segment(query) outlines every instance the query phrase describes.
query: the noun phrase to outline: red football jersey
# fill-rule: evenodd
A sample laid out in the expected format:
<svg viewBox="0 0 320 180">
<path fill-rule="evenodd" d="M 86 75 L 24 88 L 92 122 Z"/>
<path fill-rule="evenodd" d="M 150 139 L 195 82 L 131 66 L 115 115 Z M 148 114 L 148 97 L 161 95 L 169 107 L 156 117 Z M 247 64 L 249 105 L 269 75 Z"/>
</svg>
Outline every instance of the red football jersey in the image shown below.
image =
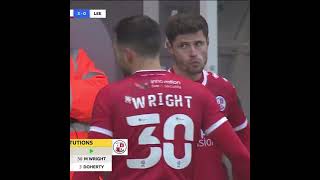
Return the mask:
<svg viewBox="0 0 320 180">
<path fill-rule="evenodd" d="M 95 104 L 95 108 L 93 116 L 94 120 L 90 131 L 101 128 L 109 131 L 109 135 L 113 138 L 124 138 L 129 139 L 129 149 L 128 156 L 120 156 L 113 159 L 113 170 L 109 178 L 120 179 L 190 179 L 192 176 L 192 152 L 195 148 L 195 143 L 191 143 L 200 139 L 199 131 L 202 126 L 205 130 L 213 124 L 224 119 L 217 105 L 213 103 L 207 103 L 206 95 L 210 94 L 196 83 L 180 78 L 173 74 L 163 71 L 142 71 L 134 73 L 134 75 L 112 86 L 104 88 L 100 93 Z M 205 114 L 206 108 L 213 111 Z M 172 171 L 172 169 L 177 169 L 177 171 Z"/>
<path fill-rule="evenodd" d="M 151 180 L 190 180 L 194 178 L 194 169 L 199 167 L 195 167 L 194 163 L 196 146 L 201 137 L 200 131 L 201 129 L 207 134 L 215 139 L 221 148 L 234 158 L 236 173 L 242 174 L 242 179 L 246 180 L 249 179 L 249 155 L 246 149 L 232 129 L 226 118 L 221 112 L 214 96 L 205 88 L 200 84 L 178 76 L 170 72 L 157 70 L 158 71 L 139 71 L 123 80 L 105 87 L 98 93 L 94 106 L 93 115 L 93 120 L 91 124 L 89 138 L 101 138 L 128 139 L 128 156 L 121 156 L 113 157 L 112 170 L 107 179 L 116 180 Z M 75 174 L 75 180 L 83 179 L 84 180 L 95 179 L 85 172 L 83 176 Z"/>
<path fill-rule="evenodd" d="M 201 79 L 197 81 L 210 90 L 211 93 L 214 94 L 217 102 L 220 107 L 220 111 L 227 117 L 228 121 L 232 126 L 239 136 L 242 141 L 247 147 L 249 151 L 250 133 L 248 122 L 246 118 L 239 102 L 235 87 L 226 79 L 214 73 L 208 72 L 204 70 L 203 71 Z M 200 139 L 197 145 L 196 167 L 202 167 L 196 169 L 195 175 L 198 179 L 205 180 L 228 180 L 227 170 L 225 166 L 222 161 L 222 157 L 223 153 L 217 146 L 212 138 L 205 137 L 203 132 L 201 132 L 202 139 Z M 171 68 L 169 71 L 174 72 Z"/>
</svg>

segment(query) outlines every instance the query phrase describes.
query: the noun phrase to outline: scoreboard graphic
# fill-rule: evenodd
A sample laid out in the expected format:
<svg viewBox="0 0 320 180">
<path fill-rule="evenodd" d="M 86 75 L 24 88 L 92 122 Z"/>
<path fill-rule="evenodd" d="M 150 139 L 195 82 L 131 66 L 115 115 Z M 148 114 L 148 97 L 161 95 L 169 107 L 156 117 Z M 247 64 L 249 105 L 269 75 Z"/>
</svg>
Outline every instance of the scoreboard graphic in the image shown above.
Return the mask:
<svg viewBox="0 0 320 180">
<path fill-rule="evenodd" d="M 70 18 L 82 19 L 87 18 L 106 18 L 106 10 L 104 9 L 70 9 Z"/>
</svg>

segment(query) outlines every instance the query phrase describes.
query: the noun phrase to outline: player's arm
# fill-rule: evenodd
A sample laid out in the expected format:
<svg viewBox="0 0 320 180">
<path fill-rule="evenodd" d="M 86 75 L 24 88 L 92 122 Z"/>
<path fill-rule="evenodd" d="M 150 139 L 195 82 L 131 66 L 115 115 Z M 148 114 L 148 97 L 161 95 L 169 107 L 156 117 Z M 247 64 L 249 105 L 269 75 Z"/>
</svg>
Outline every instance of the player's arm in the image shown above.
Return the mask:
<svg viewBox="0 0 320 180">
<path fill-rule="evenodd" d="M 111 114 L 111 104 L 110 106 L 111 100 L 109 94 L 109 89 L 110 88 L 106 87 L 102 89 L 101 90 L 97 96 L 94 104 L 92 116 L 92 120 L 90 123 L 90 128 L 88 138 L 91 139 L 109 139 L 113 137 L 112 127 Z M 99 180 L 99 178 L 106 176 L 106 172 L 75 172 L 73 180 Z"/>
<path fill-rule="evenodd" d="M 229 114 L 228 117 L 230 123 L 233 127 L 235 131 L 241 140 L 248 150 L 250 153 L 250 126 L 248 121 L 245 115 L 241 106 L 240 100 L 238 96 L 237 95 L 236 90 L 233 86 L 232 93 L 232 101 L 229 106 L 230 108 Z"/>
<path fill-rule="evenodd" d="M 231 160 L 234 180 L 250 180 L 250 155 L 248 151 L 241 141 L 237 134 L 235 132 L 233 128 L 228 121 L 219 110 L 219 108 L 213 97 L 211 98 L 207 98 L 207 103 L 205 109 L 206 109 L 204 117 L 205 120 L 203 125 L 203 129 L 206 135 L 213 139 L 216 143 L 218 148 Z M 212 96 L 211 94 L 206 96 Z"/>
</svg>

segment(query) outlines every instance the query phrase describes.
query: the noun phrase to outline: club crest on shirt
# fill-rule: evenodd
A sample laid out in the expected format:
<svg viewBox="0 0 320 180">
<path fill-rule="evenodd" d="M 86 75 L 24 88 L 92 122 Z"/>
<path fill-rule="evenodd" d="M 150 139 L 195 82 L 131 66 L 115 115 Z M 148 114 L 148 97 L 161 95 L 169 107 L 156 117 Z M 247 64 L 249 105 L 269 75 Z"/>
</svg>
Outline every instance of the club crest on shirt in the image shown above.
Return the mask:
<svg viewBox="0 0 320 180">
<path fill-rule="evenodd" d="M 220 107 L 220 111 L 224 111 L 226 107 L 226 102 L 225 98 L 221 96 L 217 96 L 216 99 L 217 103 Z"/>
</svg>

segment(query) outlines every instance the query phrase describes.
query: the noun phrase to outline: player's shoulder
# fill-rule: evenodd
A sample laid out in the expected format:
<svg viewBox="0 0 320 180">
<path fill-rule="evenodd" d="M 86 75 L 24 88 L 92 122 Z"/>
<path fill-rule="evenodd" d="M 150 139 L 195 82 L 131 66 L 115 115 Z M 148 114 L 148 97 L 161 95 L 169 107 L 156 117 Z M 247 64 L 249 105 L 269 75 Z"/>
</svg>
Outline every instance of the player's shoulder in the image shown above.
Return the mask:
<svg viewBox="0 0 320 180">
<path fill-rule="evenodd" d="M 125 88 L 130 84 L 131 80 L 132 82 L 131 78 L 126 78 L 124 79 L 110 83 L 111 84 L 108 84 L 102 88 L 101 88 L 100 92 L 106 93 L 110 93 L 110 94 L 119 92 L 119 91 L 124 89 L 128 89 L 129 88 Z"/>
<path fill-rule="evenodd" d="M 225 89 L 235 89 L 235 87 L 232 83 L 232 82 L 227 79 L 226 78 L 219 75 L 213 72 L 209 72 L 204 70 L 204 76 L 208 77 L 207 78 L 208 84 L 212 83 L 213 84 L 216 86 L 220 86 L 224 88 Z"/>
<path fill-rule="evenodd" d="M 178 75 L 171 73 L 170 78 L 172 78 L 172 79 L 180 81 L 184 86 L 188 86 L 190 88 L 205 89 L 207 89 L 202 86 L 202 85 L 196 82 L 195 82 L 192 80 Z"/>
<path fill-rule="evenodd" d="M 113 82 L 110 87 L 115 90 L 117 90 L 125 88 L 130 86 L 130 83 L 131 85 L 134 81 L 135 80 L 131 77 L 133 76 L 129 76 L 127 77 L 126 77 L 123 79 Z"/>
<path fill-rule="evenodd" d="M 192 96 L 195 100 L 196 98 L 198 103 L 207 104 L 208 100 L 208 98 L 210 99 L 214 99 L 216 95 L 207 88 L 200 83 L 194 81 L 190 79 L 186 78 L 176 75 L 174 76 L 177 76 L 177 79 L 181 80 L 181 83 L 185 92 L 191 96 Z M 212 96 L 214 98 L 209 98 Z"/>
</svg>

